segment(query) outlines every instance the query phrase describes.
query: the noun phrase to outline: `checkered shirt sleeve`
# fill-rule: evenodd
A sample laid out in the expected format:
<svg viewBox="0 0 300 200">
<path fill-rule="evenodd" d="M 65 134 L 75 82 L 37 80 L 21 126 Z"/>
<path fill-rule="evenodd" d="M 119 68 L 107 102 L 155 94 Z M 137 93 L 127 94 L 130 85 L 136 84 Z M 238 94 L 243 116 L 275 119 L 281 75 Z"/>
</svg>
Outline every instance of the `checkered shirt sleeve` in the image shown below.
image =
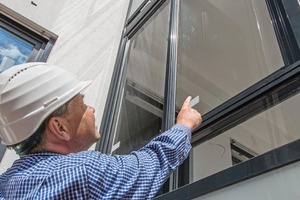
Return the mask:
<svg viewBox="0 0 300 200">
<path fill-rule="evenodd" d="M 67 155 L 67 156 L 48 152 L 25 156 L 15 162 L 9 170 L 0 176 L 0 199 L 152 199 L 173 170 L 186 159 L 191 148 L 190 141 L 190 131 L 185 125 L 175 125 L 169 130 L 161 134 L 155 138 L 144 147 L 127 155 L 119 155 L 113 156 L 105 155 L 95 151 L 86 151 Z"/>
</svg>

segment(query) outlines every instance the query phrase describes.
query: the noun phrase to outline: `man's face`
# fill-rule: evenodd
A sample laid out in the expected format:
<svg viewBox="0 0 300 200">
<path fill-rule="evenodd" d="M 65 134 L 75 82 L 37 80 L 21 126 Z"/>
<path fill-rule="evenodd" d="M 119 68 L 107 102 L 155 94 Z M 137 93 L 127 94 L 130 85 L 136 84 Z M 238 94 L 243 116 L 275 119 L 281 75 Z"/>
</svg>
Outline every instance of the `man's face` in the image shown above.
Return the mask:
<svg viewBox="0 0 300 200">
<path fill-rule="evenodd" d="M 97 129 L 95 125 L 94 107 L 88 106 L 84 103 L 83 98 L 84 96 L 80 94 L 79 93 L 76 97 L 71 100 L 68 106 L 68 110 L 69 112 L 66 118 L 67 120 L 68 128 L 71 136 L 71 140 L 69 141 L 74 145 L 73 149 L 78 151 L 86 150 L 92 145 L 100 138 L 100 134 Z"/>
</svg>

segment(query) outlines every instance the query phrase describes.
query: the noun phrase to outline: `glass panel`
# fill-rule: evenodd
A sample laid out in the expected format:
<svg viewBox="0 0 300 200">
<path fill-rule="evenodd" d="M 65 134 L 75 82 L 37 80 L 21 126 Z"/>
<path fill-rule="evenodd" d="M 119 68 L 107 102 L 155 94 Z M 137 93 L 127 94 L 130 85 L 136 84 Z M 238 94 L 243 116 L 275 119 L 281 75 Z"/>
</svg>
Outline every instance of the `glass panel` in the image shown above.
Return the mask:
<svg viewBox="0 0 300 200">
<path fill-rule="evenodd" d="M 179 38 L 177 84 L 177 95 L 176 104 L 178 108 L 188 95 L 200 97 L 200 103 L 195 108 L 204 114 L 268 75 L 280 68 L 284 65 L 278 44 L 267 8 L 265 1 L 257 0 L 246 1 L 242 0 L 186 0 L 181 2 L 181 12 L 179 30 Z"/>
<path fill-rule="evenodd" d="M 28 58 L 34 47 L 35 46 L 27 42 L 15 35 L 11 33 L 0 27 L 0 73 L 14 65 L 25 63 Z"/>
<path fill-rule="evenodd" d="M 298 46 L 300 47 L 300 22 L 299 24 L 300 18 L 300 1 L 298 0 L 282 0 L 282 2 L 287 13 L 289 21 L 290 21 L 292 28 L 296 38 Z"/>
<path fill-rule="evenodd" d="M 160 132 L 162 121 L 165 75 L 166 68 L 168 29 L 168 21 L 169 11 L 168 6 L 163 6 L 160 11 L 141 28 L 130 40 L 129 57 L 127 64 L 127 71 L 125 84 L 118 122 L 115 135 L 114 144 L 112 151 L 117 154 L 125 154 L 133 150 L 135 150 L 146 144 L 150 139 Z"/>
<path fill-rule="evenodd" d="M 129 17 L 129 19 L 132 15 L 137 9 L 145 0 L 132 0 L 132 4 L 130 10 Z"/>
<path fill-rule="evenodd" d="M 300 138 L 299 129 L 300 131 L 300 124 L 298 121 L 298 117 L 300 110 L 300 99 L 299 90 L 300 80 L 299 77 L 291 84 L 282 88 L 271 96 L 267 96 L 262 100 L 256 103 L 253 107 L 249 107 L 249 110 L 255 111 L 255 107 L 263 110 L 283 100 L 286 96 L 297 95 L 261 113 L 239 125 L 212 139 L 193 148 L 193 181 L 201 179 L 215 173 L 256 156 L 296 140 Z"/>
</svg>

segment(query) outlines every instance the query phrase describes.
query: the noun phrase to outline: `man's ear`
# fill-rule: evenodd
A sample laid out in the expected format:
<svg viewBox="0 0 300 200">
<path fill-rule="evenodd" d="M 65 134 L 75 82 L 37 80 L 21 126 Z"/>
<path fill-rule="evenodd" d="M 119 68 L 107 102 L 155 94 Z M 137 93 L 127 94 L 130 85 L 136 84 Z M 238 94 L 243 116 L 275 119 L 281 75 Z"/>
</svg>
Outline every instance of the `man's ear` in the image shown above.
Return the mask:
<svg viewBox="0 0 300 200">
<path fill-rule="evenodd" d="M 66 124 L 66 120 L 64 118 L 60 117 L 51 117 L 49 120 L 48 125 L 47 125 L 50 131 L 58 138 L 66 141 L 70 140 L 70 136 L 67 125 Z"/>
</svg>

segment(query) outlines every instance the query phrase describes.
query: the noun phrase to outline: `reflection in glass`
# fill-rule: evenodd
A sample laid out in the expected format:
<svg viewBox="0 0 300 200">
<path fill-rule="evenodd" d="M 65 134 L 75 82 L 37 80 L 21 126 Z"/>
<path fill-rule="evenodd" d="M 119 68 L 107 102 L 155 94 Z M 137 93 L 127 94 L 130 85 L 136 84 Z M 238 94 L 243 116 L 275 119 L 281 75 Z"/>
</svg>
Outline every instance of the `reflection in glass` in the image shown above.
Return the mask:
<svg viewBox="0 0 300 200">
<path fill-rule="evenodd" d="M 127 71 L 125 85 L 123 92 L 123 96 L 114 141 L 114 145 L 112 149 L 113 153 L 118 154 L 125 154 L 131 151 L 139 148 L 146 144 L 153 137 L 160 132 L 162 123 L 162 117 L 166 63 L 168 28 L 168 6 L 163 6 L 160 11 L 141 28 L 130 40 L 129 55 L 127 66 Z"/>
<path fill-rule="evenodd" d="M 256 102 L 249 109 L 256 113 L 265 110 L 265 111 L 249 119 L 243 123 L 230 129 L 224 133 L 212 139 L 193 148 L 193 177 L 194 181 L 201 179 L 237 164 L 245 161 L 281 146 L 296 140 L 300 138 L 299 129 L 300 131 L 300 124 L 298 121 L 298 116 L 300 112 L 300 86 L 300 80 L 299 77 L 284 87 L 283 87 L 271 94 L 266 96 L 261 100 Z M 289 97 L 286 101 L 282 101 Z"/>
<path fill-rule="evenodd" d="M 176 104 L 179 108 L 181 103 L 188 95 L 200 97 L 200 103 L 195 108 L 204 114 L 273 72 L 280 68 L 284 65 L 271 22 L 265 1 L 257 0 L 250 1 L 238 0 L 229 0 L 225 1 L 211 0 L 186 0 L 181 2 L 179 33 L 179 37 L 177 83 L 177 91 Z"/>
<path fill-rule="evenodd" d="M 28 57 L 32 51 L 34 47 L 33 45 L 13 34 L 0 27 L 0 72 L 1 72 L 11 67 L 11 66 L 19 64 L 24 63 L 27 61 Z"/>
</svg>

